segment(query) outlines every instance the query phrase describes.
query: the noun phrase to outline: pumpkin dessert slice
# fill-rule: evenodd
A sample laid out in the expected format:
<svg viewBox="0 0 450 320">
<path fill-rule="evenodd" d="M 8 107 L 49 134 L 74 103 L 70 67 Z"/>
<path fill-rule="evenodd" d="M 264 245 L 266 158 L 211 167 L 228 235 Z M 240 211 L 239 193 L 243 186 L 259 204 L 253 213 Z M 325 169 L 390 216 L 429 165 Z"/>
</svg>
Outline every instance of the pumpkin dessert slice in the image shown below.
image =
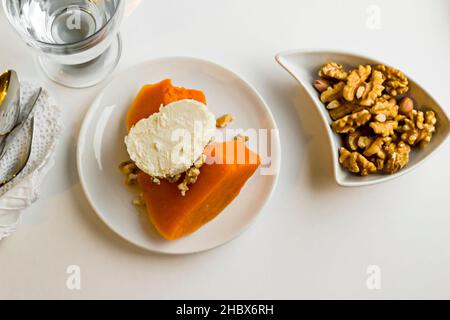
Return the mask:
<svg viewBox="0 0 450 320">
<path fill-rule="evenodd" d="M 192 185 L 184 197 L 175 184 L 163 179 L 159 185 L 152 183 L 152 178 L 148 175 L 141 173 L 138 178 L 138 183 L 143 193 L 145 203 L 150 220 L 163 237 L 169 240 L 177 239 L 195 231 L 214 218 L 238 195 L 246 182 L 253 174 L 261 163 L 258 155 L 249 150 L 242 139 L 235 139 L 227 142 L 215 144 L 207 158 L 206 164 L 201 167 L 201 172 L 196 183 Z M 229 150 L 234 150 L 234 155 L 231 160 Z M 244 155 L 239 151 L 244 149 Z"/>
</svg>

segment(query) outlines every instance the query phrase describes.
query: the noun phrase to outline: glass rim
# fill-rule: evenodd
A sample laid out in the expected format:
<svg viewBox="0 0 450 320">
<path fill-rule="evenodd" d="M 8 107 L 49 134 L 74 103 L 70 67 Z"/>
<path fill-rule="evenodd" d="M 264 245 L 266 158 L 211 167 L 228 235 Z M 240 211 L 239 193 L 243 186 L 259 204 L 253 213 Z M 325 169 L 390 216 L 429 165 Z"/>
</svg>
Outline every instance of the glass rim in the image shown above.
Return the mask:
<svg viewBox="0 0 450 320">
<path fill-rule="evenodd" d="M 121 6 L 126 1 L 122 0 L 117 0 L 118 4 L 115 9 L 109 20 L 98 30 L 88 37 L 76 42 L 64 43 L 52 43 L 46 42 L 33 38 L 23 31 L 15 26 L 16 24 L 15 22 L 11 21 L 12 19 L 11 15 L 9 14 L 9 10 L 6 10 L 6 2 L 9 0 L 2 0 L 3 4 L 4 10 L 8 20 L 15 30 L 26 37 L 36 42 L 41 45 L 52 47 L 61 48 L 69 46 L 73 46 L 81 44 L 88 42 L 98 35 L 101 32 L 111 23 L 111 21 L 115 19 L 118 12 Z"/>
</svg>

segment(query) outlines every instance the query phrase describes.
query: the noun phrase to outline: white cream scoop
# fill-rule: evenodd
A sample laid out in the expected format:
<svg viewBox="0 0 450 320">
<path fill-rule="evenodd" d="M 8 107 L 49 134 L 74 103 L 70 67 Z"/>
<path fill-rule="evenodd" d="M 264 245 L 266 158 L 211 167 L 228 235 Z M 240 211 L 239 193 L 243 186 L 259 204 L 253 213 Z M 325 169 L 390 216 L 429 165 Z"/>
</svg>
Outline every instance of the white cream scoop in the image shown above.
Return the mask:
<svg viewBox="0 0 450 320">
<path fill-rule="evenodd" d="M 156 178 L 164 178 L 171 177 L 184 172 L 200 157 L 206 146 L 213 138 L 216 128 L 216 122 L 215 117 L 203 103 L 189 99 L 184 99 L 161 107 L 159 112 L 139 121 L 131 129 L 125 138 L 125 142 L 129 156 L 142 171 Z"/>
</svg>

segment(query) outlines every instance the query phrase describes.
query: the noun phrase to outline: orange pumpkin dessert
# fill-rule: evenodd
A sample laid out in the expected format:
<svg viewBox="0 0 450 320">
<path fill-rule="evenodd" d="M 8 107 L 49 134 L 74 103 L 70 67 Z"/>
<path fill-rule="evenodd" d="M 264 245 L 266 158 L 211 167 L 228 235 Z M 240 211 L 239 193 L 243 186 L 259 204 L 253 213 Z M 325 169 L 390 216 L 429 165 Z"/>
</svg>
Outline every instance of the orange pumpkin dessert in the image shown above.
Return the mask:
<svg viewBox="0 0 450 320">
<path fill-rule="evenodd" d="M 253 157 L 257 158 L 257 163 L 251 163 L 237 164 L 237 161 L 217 161 L 218 163 L 202 166 L 200 174 L 196 183 L 192 185 L 186 195 L 182 196 L 176 185 L 165 180 L 161 181 L 160 185 L 156 185 L 151 182 L 151 177 L 143 173 L 138 175 L 138 183 L 142 190 L 145 202 L 151 222 L 164 238 L 174 240 L 195 231 L 218 215 L 238 194 L 246 182 L 253 174 L 260 164 L 259 157 L 247 148 L 242 138 L 214 145 L 211 156 L 221 156 L 227 153 L 215 154 L 216 149 L 225 148 L 232 148 L 236 150 L 242 146 L 245 150 L 247 159 Z"/>
<path fill-rule="evenodd" d="M 180 87 L 173 87 L 171 79 L 166 79 L 158 83 L 145 85 L 144 85 L 135 98 L 127 113 L 126 124 L 128 130 L 140 120 L 148 117 L 154 113 L 158 112 L 161 105 L 166 105 L 172 102 L 184 99 L 193 99 L 206 105 L 206 99 L 204 93 L 198 90 L 188 89 Z"/>
<path fill-rule="evenodd" d="M 164 238 L 168 240 L 174 240 L 194 232 L 218 215 L 237 196 L 244 185 L 260 165 L 260 157 L 249 149 L 243 138 L 236 138 L 227 142 L 208 144 L 203 152 L 203 161 L 198 167 L 195 163 L 192 167 L 174 179 L 170 178 L 159 179 L 139 170 L 129 170 L 136 178 L 136 182 L 142 192 L 142 199 L 145 205 L 150 221 Z M 174 102 L 186 99 L 193 100 L 206 104 L 205 95 L 200 91 L 172 86 L 171 80 L 167 79 L 156 84 L 146 85 L 138 93 L 127 114 L 126 125 L 129 130 L 141 120 L 147 118 Z M 186 180 L 192 172 L 198 172 L 190 187 L 181 192 L 180 185 L 172 180 Z"/>
</svg>

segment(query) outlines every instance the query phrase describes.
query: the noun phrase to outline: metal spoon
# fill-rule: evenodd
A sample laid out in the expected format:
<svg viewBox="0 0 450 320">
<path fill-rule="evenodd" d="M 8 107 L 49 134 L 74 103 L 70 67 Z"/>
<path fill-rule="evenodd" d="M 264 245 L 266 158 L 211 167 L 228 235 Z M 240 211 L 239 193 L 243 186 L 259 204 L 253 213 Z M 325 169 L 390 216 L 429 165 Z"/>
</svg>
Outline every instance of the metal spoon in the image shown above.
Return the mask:
<svg viewBox="0 0 450 320">
<path fill-rule="evenodd" d="M 0 136 L 3 136 L 12 131 L 16 124 L 20 114 L 20 85 L 17 74 L 14 70 L 9 70 L 4 73 L 0 75 Z"/>
<path fill-rule="evenodd" d="M 30 116 L 42 91 L 41 86 L 38 90 L 30 99 L 22 114 L 20 115 L 18 123 L 14 128 L 0 143 L 0 160 L 3 158 L 8 148 L 13 142 L 16 138 L 18 134 L 21 130 Z"/>
<path fill-rule="evenodd" d="M 20 84 L 16 72 L 12 70 L 9 70 L 0 75 L 0 146 L 2 146 L 3 142 L 6 137 L 15 126 L 20 115 Z M 0 152 L 2 151 L 0 148 Z"/>
<path fill-rule="evenodd" d="M 18 176 L 26 166 L 30 157 L 31 153 L 33 139 L 34 131 L 34 117 L 32 117 L 31 122 L 30 130 L 29 134 L 30 138 L 27 147 L 27 151 L 19 160 L 16 165 L 8 174 L 3 181 L 0 182 L 0 188 L 2 187 L 13 180 L 14 180 L 14 178 Z"/>
</svg>

